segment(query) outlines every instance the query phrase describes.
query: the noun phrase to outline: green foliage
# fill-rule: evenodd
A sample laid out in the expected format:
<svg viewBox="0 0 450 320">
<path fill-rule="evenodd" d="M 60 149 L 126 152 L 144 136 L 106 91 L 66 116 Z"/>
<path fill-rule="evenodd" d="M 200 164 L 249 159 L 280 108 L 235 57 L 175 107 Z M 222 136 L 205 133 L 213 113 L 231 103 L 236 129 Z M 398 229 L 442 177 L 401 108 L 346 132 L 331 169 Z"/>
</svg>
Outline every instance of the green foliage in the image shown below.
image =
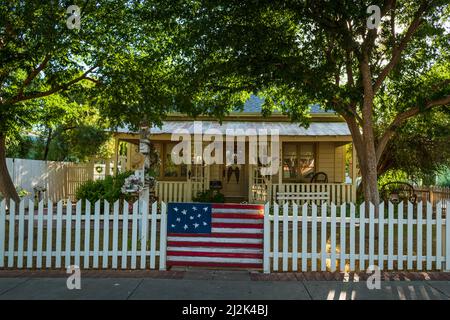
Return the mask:
<svg viewBox="0 0 450 320">
<path fill-rule="evenodd" d="M 103 180 L 98 180 L 94 181 L 90 180 L 85 182 L 81 185 L 80 185 L 76 191 L 76 199 L 89 200 L 92 205 L 99 200 L 107 200 L 110 204 L 118 200 L 130 200 L 132 197 L 128 194 L 124 194 L 121 192 L 121 188 L 123 185 L 126 178 L 133 174 L 133 172 L 125 172 L 119 174 L 115 176 L 108 176 Z"/>
<path fill-rule="evenodd" d="M 430 111 L 410 120 L 403 126 L 397 129 L 395 134 L 389 143 L 380 161 L 379 170 L 379 174 L 383 175 L 387 171 L 402 171 L 405 175 L 419 179 L 424 179 L 430 176 L 433 176 L 444 168 L 450 166 L 450 111 L 442 110 L 438 110 Z"/>
<path fill-rule="evenodd" d="M 6 148 L 7 148 L 6 153 L 6 157 L 11 158 L 34 159 L 39 159 L 40 155 L 39 151 L 37 147 L 39 145 L 39 141 L 36 137 L 20 134 L 14 135 L 16 136 L 11 136 L 7 143 Z"/>
<path fill-rule="evenodd" d="M 17 188 L 16 186 L 16 190 L 20 198 L 26 197 L 26 196 L 30 194 L 30 192 L 26 191 L 28 190 L 21 188 L 23 187 L 18 186 Z M 1 202 L 4 198 L 0 192 L 0 200 Z"/>
<path fill-rule="evenodd" d="M 225 202 L 225 198 L 223 194 L 217 191 L 211 190 L 204 190 L 206 191 L 198 192 L 196 197 L 193 198 L 194 203 L 195 202 L 210 203 L 223 203 Z"/>
<path fill-rule="evenodd" d="M 438 177 L 437 181 L 437 185 L 445 187 L 450 187 L 450 167 L 447 167 L 440 171 Z"/>
<path fill-rule="evenodd" d="M 408 176 L 408 174 L 402 171 L 398 170 L 389 170 L 381 176 L 379 177 L 378 182 L 378 186 L 379 188 L 383 187 L 387 183 L 399 181 L 404 182 L 409 182 L 411 181 Z"/>
<path fill-rule="evenodd" d="M 48 160 L 84 161 L 88 158 L 98 154 L 101 146 L 105 144 L 109 139 L 109 135 L 104 129 L 88 125 L 81 125 L 72 130 L 64 131 L 61 129 L 52 141 L 50 145 Z"/>
</svg>

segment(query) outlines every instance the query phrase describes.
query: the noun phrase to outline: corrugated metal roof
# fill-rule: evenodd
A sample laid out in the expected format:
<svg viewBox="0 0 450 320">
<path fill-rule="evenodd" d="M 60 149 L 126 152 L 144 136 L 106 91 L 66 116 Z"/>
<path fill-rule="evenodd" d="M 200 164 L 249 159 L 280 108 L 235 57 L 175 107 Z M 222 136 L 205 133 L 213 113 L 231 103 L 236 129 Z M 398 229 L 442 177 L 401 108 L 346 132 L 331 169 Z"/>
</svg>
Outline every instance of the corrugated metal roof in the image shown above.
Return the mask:
<svg viewBox="0 0 450 320">
<path fill-rule="evenodd" d="M 151 134 L 169 134 L 177 132 L 180 130 L 186 131 L 190 134 L 194 134 L 194 126 L 197 125 L 201 127 L 202 133 L 209 133 L 206 131 L 213 129 L 218 130 L 222 133 L 225 134 L 227 130 L 253 130 L 257 134 L 259 129 L 266 129 L 270 135 L 271 130 L 279 130 L 279 135 L 296 136 L 350 136 L 350 132 L 346 123 L 344 122 L 312 122 L 308 128 L 300 127 L 297 123 L 281 122 L 254 122 L 232 121 L 224 121 L 221 126 L 220 123 L 215 121 L 164 121 L 161 128 L 151 128 Z M 118 132 L 126 133 L 131 131 L 127 129 L 119 129 Z M 253 135 L 251 133 L 246 133 L 246 135 Z"/>
</svg>

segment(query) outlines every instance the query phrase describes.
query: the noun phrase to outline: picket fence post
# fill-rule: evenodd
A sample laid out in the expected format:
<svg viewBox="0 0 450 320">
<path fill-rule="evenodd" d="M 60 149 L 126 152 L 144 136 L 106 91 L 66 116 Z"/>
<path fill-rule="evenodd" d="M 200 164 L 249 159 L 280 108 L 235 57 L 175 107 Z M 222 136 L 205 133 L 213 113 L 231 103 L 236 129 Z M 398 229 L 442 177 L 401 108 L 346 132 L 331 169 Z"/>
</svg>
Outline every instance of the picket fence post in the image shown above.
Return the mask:
<svg viewBox="0 0 450 320">
<path fill-rule="evenodd" d="M 53 204 L 51 200 L 48 200 L 47 205 L 47 231 L 46 252 L 46 268 L 51 268 L 52 266 L 52 261 L 53 245 L 52 240 L 53 242 Z"/>
<path fill-rule="evenodd" d="M 24 240 L 24 222 L 25 218 L 24 213 L 24 204 L 25 202 L 26 201 L 22 200 L 19 205 L 19 220 L 18 241 L 18 246 L 17 253 L 18 251 L 17 258 L 17 267 L 19 268 L 23 268 L 23 260 Z"/>
<path fill-rule="evenodd" d="M 123 206 L 123 210 L 122 231 L 122 251 L 121 268 L 126 270 L 128 263 L 128 220 L 129 206 L 128 202 L 125 201 Z"/>
<path fill-rule="evenodd" d="M 159 266 L 159 270 L 166 270 L 166 262 L 167 240 L 167 206 L 165 202 L 161 202 L 161 210 L 160 231 L 160 245 Z"/>
<path fill-rule="evenodd" d="M 447 201 L 446 208 L 446 219 L 445 238 L 445 261 L 446 266 L 445 267 L 445 271 L 450 271 L 450 201 Z"/>
<path fill-rule="evenodd" d="M 271 242 L 270 231 L 270 204 L 271 203 L 267 202 L 264 207 L 264 238 L 263 249 L 263 272 L 267 274 L 268 273 L 270 273 L 270 247 Z"/>
<path fill-rule="evenodd" d="M 3 268 L 5 264 L 4 262 L 5 254 L 5 233 L 6 213 L 6 203 L 3 199 L 0 203 L 0 268 Z"/>
<path fill-rule="evenodd" d="M 157 202 L 155 201 L 152 205 L 151 220 L 150 251 L 150 269 L 154 269 L 156 265 L 156 242 L 157 222 Z"/>
<path fill-rule="evenodd" d="M 9 230 L 8 251 L 8 267 L 13 267 L 14 261 L 14 248 L 15 240 L 14 242 L 15 232 L 15 203 L 11 198 L 10 202 L 9 211 Z"/>
</svg>

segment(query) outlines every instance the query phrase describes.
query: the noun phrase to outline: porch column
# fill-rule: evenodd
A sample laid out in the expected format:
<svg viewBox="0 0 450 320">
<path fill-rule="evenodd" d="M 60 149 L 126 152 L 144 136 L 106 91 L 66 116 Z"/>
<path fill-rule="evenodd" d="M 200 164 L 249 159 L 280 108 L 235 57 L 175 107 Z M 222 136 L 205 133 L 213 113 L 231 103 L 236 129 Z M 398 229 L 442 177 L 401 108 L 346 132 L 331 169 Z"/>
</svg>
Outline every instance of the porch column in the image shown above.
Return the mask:
<svg viewBox="0 0 450 320">
<path fill-rule="evenodd" d="M 111 158 L 106 158 L 105 161 L 105 177 L 110 176 L 110 170 L 111 162 Z"/>
<path fill-rule="evenodd" d="M 279 146 L 280 150 L 279 154 L 280 156 L 280 163 L 278 175 L 278 186 L 277 190 L 274 191 L 276 192 L 282 190 L 282 186 L 283 170 L 283 150 L 282 145 L 283 145 L 281 137 L 280 138 Z M 276 193 L 274 198 L 273 196 L 273 200 L 275 201 L 276 195 Z"/>
<path fill-rule="evenodd" d="M 249 179 L 248 184 L 248 203 L 253 203 L 253 171 L 254 169 L 252 164 L 250 162 L 248 165 L 249 171 L 248 175 Z"/>
<path fill-rule="evenodd" d="M 118 160 L 119 144 L 119 138 L 115 137 L 114 148 L 113 168 L 113 175 L 117 175 L 118 171 L 117 168 L 118 164 Z"/>
</svg>

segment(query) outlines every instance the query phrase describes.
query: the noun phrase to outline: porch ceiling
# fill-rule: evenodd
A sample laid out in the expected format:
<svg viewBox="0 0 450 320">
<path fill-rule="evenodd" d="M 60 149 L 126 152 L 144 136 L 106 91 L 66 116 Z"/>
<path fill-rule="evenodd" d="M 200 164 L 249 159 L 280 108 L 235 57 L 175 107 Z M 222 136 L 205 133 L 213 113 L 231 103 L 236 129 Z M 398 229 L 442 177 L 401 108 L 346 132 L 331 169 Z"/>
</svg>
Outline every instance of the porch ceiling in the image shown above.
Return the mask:
<svg viewBox="0 0 450 320">
<path fill-rule="evenodd" d="M 218 130 L 225 135 L 227 130 L 243 130 L 241 135 L 250 135 L 244 132 L 249 129 L 254 131 L 257 135 L 259 129 L 266 129 L 270 135 L 271 130 L 279 130 L 279 134 L 282 136 L 349 136 L 351 135 L 347 125 L 345 122 L 312 122 L 308 128 L 300 127 L 297 123 L 279 122 L 259 122 L 223 121 L 221 126 L 219 122 L 213 121 L 202 121 L 197 124 L 201 129 L 203 134 L 215 134 L 210 130 Z M 152 128 L 150 133 L 156 135 L 161 134 L 184 133 L 194 134 L 195 121 L 164 121 L 162 128 Z M 122 128 L 117 131 L 120 133 L 133 133 L 127 128 Z M 234 133 L 239 135 L 239 131 Z"/>
</svg>

